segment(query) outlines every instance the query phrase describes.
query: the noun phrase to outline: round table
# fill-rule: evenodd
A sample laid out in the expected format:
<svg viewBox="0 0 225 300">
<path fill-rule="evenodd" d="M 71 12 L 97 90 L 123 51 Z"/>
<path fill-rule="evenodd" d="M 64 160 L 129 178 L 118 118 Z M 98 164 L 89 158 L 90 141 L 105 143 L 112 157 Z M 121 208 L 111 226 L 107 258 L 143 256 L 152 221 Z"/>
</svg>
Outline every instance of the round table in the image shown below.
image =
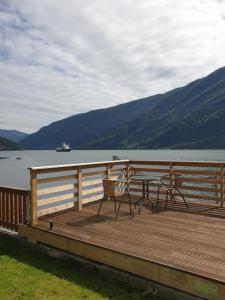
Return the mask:
<svg viewBox="0 0 225 300">
<path fill-rule="evenodd" d="M 156 207 L 157 211 L 158 214 L 159 212 L 159 192 L 161 184 L 162 184 L 160 180 L 158 179 L 150 178 L 149 176 L 145 175 L 134 175 L 130 177 L 130 180 L 133 181 L 142 182 L 142 198 L 137 200 L 135 204 L 135 207 L 138 203 L 139 205 L 139 214 L 140 212 L 140 206 L 146 204 L 151 203 L 152 207 L 152 211 L 154 211 L 154 206 Z M 158 186 L 157 197 L 156 201 L 151 198 L 150 196 L 149 185 L 150 181 L 151 183 L 155 183 Z"/>
</svg>

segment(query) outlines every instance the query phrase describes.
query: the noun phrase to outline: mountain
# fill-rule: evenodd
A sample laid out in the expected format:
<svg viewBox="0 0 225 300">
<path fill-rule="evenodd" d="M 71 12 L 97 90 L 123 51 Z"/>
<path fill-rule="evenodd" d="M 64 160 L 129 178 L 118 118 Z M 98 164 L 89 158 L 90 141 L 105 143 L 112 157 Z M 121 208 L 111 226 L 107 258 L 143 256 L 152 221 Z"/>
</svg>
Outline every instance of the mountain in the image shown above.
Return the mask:
<svg viewBox="0 0 225 300">
<path fill-rule="evenodd" d="M 0 129 L 0 137 L 2 137 L 10 140 L 17 143 L 18 142 L 22 140 L 23 139 L 29 135 L 26 133 L 15 130 L 10 130 Z"/>
<path fill-rule="evenodd" d="M 178 88 L 163 94 L 157 95 L 115 106 L 110 108 L 92 111 L 83 114 L 79 114 L 53 123 L 48 126 L 42 128 L 36 133 L 30 135 L 21 142 L 26 149 L 53 149 L 63 141 L 70 143 L 73 149 L 167 149 L 171 148 L 176 149 L 196 149 L 201 148 L 214 149 L 221 149 L 225 148 L 225 66 L 203 78 L 197 80 L 183 87 Z"/>
<path fill-rule="evenodd" d="M 21 150 L 21 146 L 20 146 L 17 144 L 7 139 L 3 138 L 0 137 L 0 151 L 11 150 Z"/>
<path fill-rule="evenodd" d="M 70 144 L 75 149 L 80 148 L 84 145 L 101 137 L 108 134 L 109 131 L 113 131 L 116 126 L 120 126 L 125 122 L 129 122 L 145 111 L 154 107 L 157 103 L 158 99 L 160 99 L 162 95 L 157 95 L 152 97 L 151 101 L 147 98 L 126 103 L 109 108 L 96 110 L 81 114 L 76 115 L 53 123 L 48 126 L 42 128 L 37 132 L 28 136 L 28 137 L 21 141 L 22 145 L 27 149 L 54 149 L 64 141 Z"/>
</svg>

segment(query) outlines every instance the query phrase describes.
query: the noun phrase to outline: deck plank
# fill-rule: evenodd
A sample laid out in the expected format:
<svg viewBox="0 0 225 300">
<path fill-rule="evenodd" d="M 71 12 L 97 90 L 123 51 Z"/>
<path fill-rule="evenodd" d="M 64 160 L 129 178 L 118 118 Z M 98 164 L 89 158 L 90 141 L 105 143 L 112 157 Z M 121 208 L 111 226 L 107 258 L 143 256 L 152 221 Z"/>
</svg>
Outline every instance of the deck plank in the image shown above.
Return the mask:
<svg viewBox="0 0 225 300">
<path fill-rule="evenodd" d="M 186 212 L 182 204 L 178 204 L 184 212 L 180 212 L 172 210 L 162 211 L 158 214 L 152 212 L 144 207 L 140 215 L 136 214 L 133 218 L 128 214 L 129 209 L 125 203 L 122 207 L 118 222 L 114 221 L 113 207 L 109 204 L 105 204 L 102 215 L 97 218 L 96 213 L 99 205 L 94 204 L 83 208 L 79 213 L 71 210 L 63 213 L 58 213 L 40 218 L 36 227 L 46 229 L 50 220 L 54 222 L 53 230 L 57 233 L 87 242 L 146 259 L 177 268 L 200 275 L 225 282 L 225 264 L 224 260 L 225 248 L 225 209 L 218 208 L 214 210 L 219 212 L 224 218 L 218 218 L 197 214 L 197 211 L 209 209 L 209 206 L 192 206 L 192 210 L 196 210 L 196 214 Z"/>
</svg>

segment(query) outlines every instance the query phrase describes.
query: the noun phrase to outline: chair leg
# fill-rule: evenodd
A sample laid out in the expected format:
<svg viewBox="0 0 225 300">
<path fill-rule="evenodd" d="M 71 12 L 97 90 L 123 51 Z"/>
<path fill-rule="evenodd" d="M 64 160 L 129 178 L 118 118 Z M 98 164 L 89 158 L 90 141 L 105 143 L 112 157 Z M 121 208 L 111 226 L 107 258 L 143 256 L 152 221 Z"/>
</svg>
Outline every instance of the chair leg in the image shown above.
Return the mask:
<svg viewBox="0 0 225 300">
<path fill-rule="evenodd" d="M 167 210 L 168 201 L 169 195 L 169 191 L 167 191 L 166 198 L 165 210 Z"/>
<path fill-rule="evenodd" d="M 176 205 L 176 200 L 174 195 L 173 192 L 174 191 L 169 192 L 171 193 L 171 203 L 173 198 L 174 205 L 175 203 Z"/>
<path fill-rule="evenodd" d="M 140 214 L 141 210 L 141 203 L 142 199 L 140 199 L 139 204 L 138 214 Z"/>
<path fill-rule="evenodd" d="M 160 187 L 158 187 L 157 196 L 157 203 L 156 201 L 157 209 L 157 213 L 159 213 L 159 199 L 160 191 Z"/>
<path fill-rule="evenodd" d="M 101 200 L 100 204 L 97 215 L 98 217 L 103 203 L 103 202 L 105 198 L 104 196 Z"/>
<path fill-rule="evenodd" d="M 184 197 L 180 191 L 179 192 L 179 193 L 183 200 L 186 206 L 186 208 L 189 208 L 187 203 Z"/>
<path fill-rule="evenodd" d="M 117 208 L 116 201 L 116 197 L 114 195 L 114 209 L 116 213 Z"/>
<path fill-rule="evenodd" d="M 119 214 L 119 213 L 122 201 L 122 200 L 121 198 L 119 204 L 118 208 L 115 219 L 116 222 Z"/>
<path fill-rule="evenodd" d="M 187 209 L 189 208 L 189 207 L 184 197 L 182 195 L 182 197 Z"/>
<path fill-rule="evenodd" d="M 131 203 L 130 194 L 128 194 L 129 203 L 130 215 L 133 215 L 132 206 L 131 208 Z"/>
<path fill-rule="evenodd" d="M 137 205 L 139 201 L 139 200 L 136 200 L 134 204 L 134 208 L 135 210 Z"/>
</svg>

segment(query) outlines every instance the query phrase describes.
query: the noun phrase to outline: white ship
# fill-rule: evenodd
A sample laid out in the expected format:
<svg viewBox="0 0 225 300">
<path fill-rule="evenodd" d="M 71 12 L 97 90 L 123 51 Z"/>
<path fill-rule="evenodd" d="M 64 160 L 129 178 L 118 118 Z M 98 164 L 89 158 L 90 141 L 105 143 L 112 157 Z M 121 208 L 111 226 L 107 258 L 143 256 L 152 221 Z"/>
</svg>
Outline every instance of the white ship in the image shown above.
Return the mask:
<svg viewBox="0 0 225 300">
<path fill-rule="evenodd" d="M 69 152 L 73 149 L 70 148 L 70 145 L 69 145 L 64 142 L 62 145 L 62 146 L 56 148 L 56 151 L 59 152 Z"/>
</svg>

